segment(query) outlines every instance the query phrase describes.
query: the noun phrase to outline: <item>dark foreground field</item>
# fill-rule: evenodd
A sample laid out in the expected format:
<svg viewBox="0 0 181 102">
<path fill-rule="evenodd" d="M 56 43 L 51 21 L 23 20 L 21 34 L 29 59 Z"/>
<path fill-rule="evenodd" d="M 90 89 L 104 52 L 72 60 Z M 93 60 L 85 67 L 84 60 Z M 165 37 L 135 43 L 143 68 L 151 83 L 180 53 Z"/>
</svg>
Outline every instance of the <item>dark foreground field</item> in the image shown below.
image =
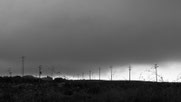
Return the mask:
<svg viewBox="0 0 181 102">
<path fill-rule="evenodd" d="M 0 81 L 0 102 L 181 102 L 181 84 L 177 83 L 158 83 L 144 82 L 140 82 L 132 81 L 134 82 L 122 81 L 82 81 L 68 81 L 59 79 L 50 81 L 39 81 L 38 79 L 31 81 L 33 80 L 21 79 L 21 80 L 16 78 L 12 79 L 12 78 L 5 79 L 1 78 Z"/>
</svg>

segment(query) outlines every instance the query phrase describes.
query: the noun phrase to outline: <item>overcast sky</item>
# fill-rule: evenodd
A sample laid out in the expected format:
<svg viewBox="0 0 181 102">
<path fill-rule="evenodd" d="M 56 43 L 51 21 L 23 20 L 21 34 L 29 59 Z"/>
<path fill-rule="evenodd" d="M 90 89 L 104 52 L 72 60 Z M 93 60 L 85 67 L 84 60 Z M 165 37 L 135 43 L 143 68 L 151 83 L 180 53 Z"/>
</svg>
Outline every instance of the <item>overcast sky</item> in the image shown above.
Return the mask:
<svg viewBox="0 0 181 102">
<path fill-rule="evenodd" d="M 181 5 L 180 7 L 181 2 L 177 0 L 0 0 L 0 64 L 2 72 L 6 70 L 10 66 L 14 68 L 13 70 L 19 72 L 21 67 L 20 58 L 22 55 L 26 56 L 26 72 L 33 72 L 39 64 L 46 66 L 56 66 L 57 70 L 68 73 L 75 72 L 81 72 L 89 70 L 95 66 L 125 66 L 129 64 L 144 64 L 142 65 L 158 63 L 179 62 L 181 59 Z"/>
</svg>

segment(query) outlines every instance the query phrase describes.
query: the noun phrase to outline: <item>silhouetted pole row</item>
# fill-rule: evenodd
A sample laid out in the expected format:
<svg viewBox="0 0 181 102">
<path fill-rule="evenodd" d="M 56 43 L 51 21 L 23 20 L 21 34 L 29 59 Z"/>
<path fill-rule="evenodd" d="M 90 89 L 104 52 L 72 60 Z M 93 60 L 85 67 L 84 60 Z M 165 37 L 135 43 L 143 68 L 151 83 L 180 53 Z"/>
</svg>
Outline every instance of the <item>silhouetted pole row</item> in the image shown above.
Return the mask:
<svg viewBox="0 0 181 102">
<path fill-rule="evenodd" d="M 158 82 L 157 75 L 158 77 L 157 72 L 157 68 L 159 67 L 156 63 L 154 67 L 155 67 L 155 69 L 156 81 L 157 82 Z"/>
<path fill-rule="evenodd" d="M 24 72 L 25 62 L 25 56 L 23 56 L 21 57 L 22 69 L 22 78 L 24 76 Z M 160 67 L 156 64 L 154 65 L 155 73 L 156 82 L 158 82 L 158 75 L 157 68 Z M 110 75 L 111 77 L 110 79 L 112 82 L 113 78 L 113 68 L 114 67 L 110 66 Z M 39 67 L 39 78 L 41 78 L 42 72 L 42 65 L 39 65 L 38 69 Z M 129 81 L 131 81 L 131 72 L 132 68 L 130 64 L 128 68 L 130 69 L 128 69 L 129 71 Z M 90 69 L 89 71 L 89 80 L 92 80 L 93 74 Z M 53 77 L 55 69 L 54 70 L 54 66 L 52 66 L 51 71 L 51 76 Z M 101 69 L 99 66 L 99 74 L 98 72 L 99 76 L 99 80 L 101 80 Z M 10 78 L 12 76 L 12 72 L 10 68 L 8 71 Z M 84 73 L 82 73 L 82 79 L 84 80 L 85 76 L 84 78 Z M 81 74 L 79 75 L 78 76 L 78 80 L 80 78 Z M 61 73 L 59 72 L 58 72 L 59 74 Z M 73 77 L 74 79 L 74 76 Z"/>
<path fill-rule="evenodd" d="M 131 81 L 131 65 L 129 65 L 129 81 Z"/>
</svg>

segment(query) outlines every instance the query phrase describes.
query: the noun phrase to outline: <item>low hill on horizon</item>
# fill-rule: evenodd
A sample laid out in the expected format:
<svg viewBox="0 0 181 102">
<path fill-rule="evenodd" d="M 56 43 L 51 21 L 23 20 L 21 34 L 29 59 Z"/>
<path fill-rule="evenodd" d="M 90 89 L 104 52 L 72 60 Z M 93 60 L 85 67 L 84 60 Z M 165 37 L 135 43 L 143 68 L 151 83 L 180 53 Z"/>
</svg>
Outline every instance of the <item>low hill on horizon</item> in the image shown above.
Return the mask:
<svg viewBox="0 0 181 102">
<path fill-rule="evenodd" d="M 29 80 L 22 78 L 24 80 L 14 81 L 2 81 L 3 78 L 0 78 L 0 102 L 55 102 L 180 102 L 181 98 L 180 96 L 181 94 L 181 83 L 177 83 L 159 82 L 160 83 L 152 82 L 130 81 L 106 81 L 100 80 L 102 81 L 96 80 L 66 80 L 59 78 L 50 81 L 48 80 L 40 80 L 42 81 L 36 80 Z M 10 78 L 8 79 L 12 79 L 14 78 Z"/>
</svg>

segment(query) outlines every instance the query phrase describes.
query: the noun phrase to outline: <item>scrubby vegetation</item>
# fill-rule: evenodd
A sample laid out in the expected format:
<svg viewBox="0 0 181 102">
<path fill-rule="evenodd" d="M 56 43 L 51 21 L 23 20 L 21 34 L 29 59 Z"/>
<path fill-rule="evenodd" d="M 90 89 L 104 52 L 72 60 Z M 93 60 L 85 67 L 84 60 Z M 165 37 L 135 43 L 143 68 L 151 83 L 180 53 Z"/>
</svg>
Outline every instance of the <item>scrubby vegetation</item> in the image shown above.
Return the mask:
<svg viewBox="0 0 181 102">
<path fill-rule="evenodd" d="M 70 81 L 60 78 L 59 78 L 52 80 L 44 80 L 36 78 L 31 78 L 11 77 L 13 78 L 7 77 L 1 77 L 0 80 L 0 102 L 180 102 L 181 98 L 181 84 L 179 83 L 159 83 L 147 82 L 143 82 L 131 81 L 133 82 L 125 81 L 97 81 L 93 80 L 89 81 L 84 80 Z"/>
</svg>

